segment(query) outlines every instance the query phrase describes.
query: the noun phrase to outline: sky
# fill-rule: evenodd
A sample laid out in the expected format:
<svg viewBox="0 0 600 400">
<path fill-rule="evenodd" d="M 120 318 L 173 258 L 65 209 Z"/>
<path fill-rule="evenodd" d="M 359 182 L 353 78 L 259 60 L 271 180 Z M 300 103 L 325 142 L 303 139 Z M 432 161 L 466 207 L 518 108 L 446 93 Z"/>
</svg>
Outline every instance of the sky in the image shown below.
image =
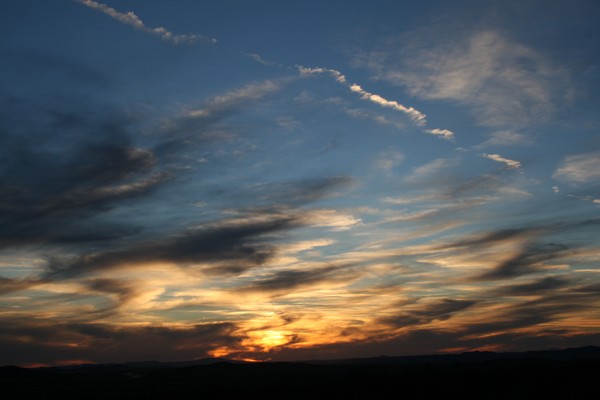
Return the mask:
<svg viewBox="0 0 600 400">
<path fill-rule="evenodd" d="M 600 6 L 595 0 L 419 1 L 131 0 L 4 0 L 0 6 L 0 365 L 34 366 L 151 360 L 172 361 L 216 357 L 249 360 L 300 360 L 484 351 L 514 351 L 600 345 L 600 38 Z"/>
</svg>

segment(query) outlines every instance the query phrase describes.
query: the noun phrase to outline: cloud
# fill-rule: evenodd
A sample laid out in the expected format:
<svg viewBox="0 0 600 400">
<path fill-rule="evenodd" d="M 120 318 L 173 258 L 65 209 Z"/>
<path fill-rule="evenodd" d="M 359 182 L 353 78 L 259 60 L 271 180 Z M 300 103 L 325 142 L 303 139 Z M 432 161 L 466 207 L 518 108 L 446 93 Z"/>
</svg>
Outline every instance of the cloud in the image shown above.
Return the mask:
<svg viewBox="0 0 600 400">
<path fill-rule="evenodd" d="M 470 329 L 442 329 L 438 327 L 432 328 L 414 328 L 407 332 L 401 334 L 376 336 L 368 339 L 349 340 L 332 343 L 316 344 L 310 347 L 284 347 L 268 354 L 273 361 L 308 360 L 327 360 L 345 358 L 367 358 L 375 355 L 400 356 L 442 353 L 454 353 L 464 351 L 488 351 L 492 348 L 496 351 L 517 351 L 546 350 L 550 348 L 567 348 L 582 347 L 599 341 L 600 335 L 593 332 L 581 332 L 577 331 L 539 328 L 534 332 L 526 332 L 517 330 L 498 333 L 493 330 L 493 326 L 489 326 L 488 334 L 471 334 Z M 481 324 L 482 329 L 488 328 L 488 324 Z M 247 357 L 252 357 L 252 354 L 241 353 Z"/>
<path fill-rule="evenodd" d="M 510 169 L 516 169 L 521 168 L 521 163 L 518 161 L 513 160 L 505 158 L 497 154 L 491 154 L 483 153 L 482 157 L 490 159 L 497 162 L 506 164 L 506 166 Z"/>
<path fill-rule="evenodd" d="M 426 194 L 422 194 L 413 196 L 391 197 L 387 196 L 380 200 L 386 203 L 400 205 L 404 205 L 416 203 L 420 203 L 420 204 L 433 201 L 440 200 L 440 197 L 435 193 L 430 193 Z"/>
<path fill-rule="evenodd" d="M 524 249 L 503 262 L 501 262 L 491 270 L 473 278 L 477 280 L 485 280 L 508 279 L 527 274 L 545 271 L 549 267 L 545 262 L 561 258 L 568 254 L 570 249 L 565 245 L 550 243 L 552 244 L 530 244 Z"/>
<path fill-rule="evenodd" d="M 367 100 L 387 108 L 391 108 L 401 112 L 405 113 L 418 125 L 426 125 L 426 115 L 417 110 L 412 107 L 407 107 L 393 100 L 388 100 L 377 94 L 371 93 L 365 90 L 360 86 L 356 84 L 350 85 L 350 90 L 360 95 L 362 99 Z"/>
<path fill-rule="evenodd" d="M 230 113 L 231 111 L 252 101 L 258 100 L 269 94 L 280 90 L 289 79 L 281 80 L 267 80 L 260 82 L 247 85 L 239 89 L 231 91 L 221 95 L 216 96 L 209 100 L 206 106 L 200 109 L 192 110 L 187 113 L 188 118 L 208 118 Z"/>
<path fill-rule="evenodd" d="M 567 156 L 563 159 L 561 164 L 554 173 L 553 178 L 573 183 L 586 183 L 600 179 L 600 151 Z"/>
<path fill-rule="evenodd" d="M 262 58 L 259 54 L 255 53 L 247 53 L 246 55 L 252 59 L 256 62 L 261 64 L 270 66 L 271 65 L 277 65 L 275 64 L 267 61 Z"/>
<path fill-rule="evenodd" d="M 447 249 L 454 248 L 463 251 L 467 248 L 474 250 L 479 247 L 486 247 L 503 242 L 517 240 L 519 241 L 532 239 L 538 235 L 549 230 L 549 227 L 533 227 L 501 229 L 469 235 L 460 240 L 456 240 L 444 245 L 442 245 L 437 249 Z"/>
<path fill-rule="evenodd" d="M 479 123 L 486 126 L 503 127 L 523 126 L 547 120 L 569 97 L 569 78 L 564 70 L 551 64 L 541 53 L 494 30 L 480 30 L 464 36 L 438 31 L 433 46 L 429 40 L 435 32 L 406 39 L 401 45 L 402 51 L 379 50 L 367 55 L 366 65 L 374 72 L 375 77 L 406 87 L 412 95 L 431 100 L 452 100 L 468 106 Z"/>
<path fill-rule="evenodd" d="M 571 286 L 572 281 L 566 278 L 552 276 L 539 279 L 531 282 L 503 287 L 499 289 L 500 292 L 507 295 L 520 296 L 528 296 L 537 295 L 541 293 L 553 292 L 559 289 Z"/>
<path fill-rule="evenodd" d="M 346 231 L 361 223 L 361 219 L 354 216 L 348 213 L 341 212 L 333 209 L 317 209 L 315 210 L 311 210 L 305 213 L 303 219 L 305 223 L 317 227 L 327 227 L 334 231 Z"/>
<path fill-rule="evenodd" d="M 351 278 L 356 276 L 356 273 L 349 273 L 344 267 L 336 266 L 327 266 L 304 270 L 292 269 L 279 271 L 272 275 L 255 281 L 250 284 L 239 289 L 242 292 L 277 293 L 284 294 L 290 294 L 290 290 L 316 285 L 322 283 L 346 282 Z"/>
<path fill-rule="evenodd" d="M 426 115 L 417 110 L 412 107 L 407 107 L 395 101 L 386 99 L 379 95 L 365 91 L 362 87 L 355 83 L 350 84 L 342 73 L 336 70 L 324 68 L 310 68 L 299 66 L 297 66 L 301 76 L 306 76 L 325 73 L 329 74 L 339 83 L 344 85 L 350 89 L 351 91 L 360 95 L 362 99 L 370 101 L 383 107 L 390 108 L 405 113 L 418 125 L 425 125 L 426 121 Z"/>
<path fill-rule="evenodd" d="M 320 67 L 316 68 L 312 68 L 297 66 L 298 69 L 301 76 L 307 76 L 317 74 L 321 74 L 325 73 L 329 74 L 339 83 L 347 85 L 347 80 L 345 76 L 339 71 L 333 69 L 321 68 Z"/>
<path fill-rule="evenodd" d="M 407 127 L 405 124 L 399 121 L 390 119 L 384 115 L 380 115 L 369 112 L 365 110 L 354 108 L 350 108 L 343 110 L 346 114 L 354 118 L 364 119 L 368 119 L 378 124 L 385 125 L 390 125 L 395 127 L 398 129 L 403 130 Z"/>
<path fill-rule="evenodd" d="M 264 237 L 285 233 L 291 230 L 308 226 L 329 228 L 335 231 L 347 230 L 360 223 L 359 219 L 347 213 L 328 209 L 307 209 L 293 208 L 281 202 L 298 205 L 326 197 L 337 188 L 346 186 L 351 181 L 346 177 L 335 177 L 330 179 L 306 181 L 264 188 L 260 192 L 272 192 L 266 197 L 269 201 L 270 206 L 228 211 L 233 217 L 212 222 L 202 223 L 179 234 L 124 246 L 117 250 L 87 253 L 70 259 L 51 259 L 45 277 L 52 279 L 63 279 L 76 276 L 92 274 L 117 268 L 141 268 L 154 263 L 170 263 L 211 274 L 237 274 L 266 263 L 275 253 L 278 248 L 265 242 Z"/>
<path fill-rule="evenodd" d="M 265 215 L 260 218 L 237 218 L 221 221 L 214 224 L 208 224 L 175 237 L 126 246 L 118 250 L 85 254 L 70 260 L 51 260 L 46 277 L 56 279 L 90 274 L 121 267 L 132 267 L 143 268 L 149 264 L 160 262 L 172 263 L 202 269 L 206 272 L 221 274 L 239 273 L 264 263 L 273 255 L 274 247 L 260 241 L 264 235 L 285 231 L 301 225 L 295 216 Z"/>
<path fill-rule="evenodd" d="M 413 169 L 412 173 L 406 177 L 405 176 L 405 181 L 410 182 L 417 182 L 424 178 L 431 177 L 440 173 L 442 173 L 448 170 L 455 164 L 453 160 L 441 158 L 438 158 L 420 166 Z"/>
<path fill-rule="evenodd" d="M 389 150 L 383 152 L 379 154 L 376 161 L 376 165 L 378 168 L 389 172 L 398 165 L 404 161 L 404 154 L 399 151 L 395 150 Z"/>
<path fill-rule="evenodd" d="M 425 130 L 425 134 L 426 133 L 438 136 L 443 139 L 447 140 L 452 141 L 455 139 L 455 135 L 452 131 L 445 129 L 436 129 L 438 128 L 434 129 Z"/>
<path fill-rule="evenodd" d="M 43 283 L 45 281 L 38 279 L 27 278 L 23 279 L 12 279 L 0 276 L 0 295 L 3 295 L 27 289 L 36 285 Z"/>
<path fill-rule="evenodd" d="M 486 141 L 474 147 L 479 148 L 497 146 L 509 146 L 531 144 L 531 139 L 525 135 L 513 131 L 507 130 L 500 130 L 502 131 L 497 131 L 490 134 L 490 138 Z"/>
<path fill-rule="evenodd" d="M 405 311 L 394 316 L 381 318 L 380 322 L 398 327 L 406 327 L 418 325 L 424 325 L 434 321 L 442 321 L 451 318 L 453 314 L 471 307 L 478 302 L 471 300 L 458 300 L 446 298 L 427 303 L 422 307 L 413 310 Z"/>
<path fill-rule="evenodd" d="M 99 278 L 95 279 L 92 279 L 84 281 L 90 290 L 106 293 L 116 294 L 119 297 L 120 303 L 123 303 L 133 296 L 135 293 L 135 286 L 132 281 L 127 281 L 109 278 Z"/>
<path fill-rule="evenodd" d="M 291 206 L 297 206 L 327 198 L 336 197 L 355 186 L 358 183 L 351 176 L 343 175 L 337 175 L 328 177 L 305 179 L 282 182 L 274 182 L 254 185 L 248 188 L 248 191 L 253 193 L 257 199 L 265 201 L 270 204 L 275 204 Z"/>
<path fill-rule="evenodd" d="M 582 233 L 598 224 L 598 220 L 584 220 L 508 229 L 502 229 L 468 235 L 458 240 L 454 240 L 447 243 L 433 244 L 420 249 L 416 248 L 415 251 L 422 251 L 421 262 L 428 262 L 446 268 L 461 268 L 465 270 L 465 280 L 471 283 L 510 279 L 533 274 L 546 274 L 564 269 L 581 250 L 583 244 L 574 242 L 563 244 L 551 239 L 555 233 L 577 232 Z"/>
<path fill-rule="evenodd" d="M 2 317 L 1 322 L 3 327 L 0 333 L 0 365 L 39 363 L 53 365 L 65 360 L 82 359 L 97 363 L 140 361 L 152 360 L 171 361 L 184 361 L 208 356 L 211 350 L 223 346 L 236 346 L 242 339 L 236 336 L 237 325 L 230 322 L 222 322 L 190 325 L 185 327 L 177 326 L 118 326 L 100 323 L 72 323 L 58 322 L 53 320 L 12 318 Z"/>
<path fill-rule="evenodd" d="M 0 126 L 0 138 L 3 144 L 0 153 L 4 166 L 0 174 L 0 220 L 5 229 L 0 235 L 0 247 L 41 243 L 83 243 L 121 238 L 136 232 L 136 226 L 99 218 L 114 208 L 136 198 L 150 195 L 170 179 L 170 175 L 152 150 L 135 144 L 131 131 L 135 124 L 132 117 L 91 101 L 74 102 L 62 95 L 45 104 L 39 104 L 33 100 L 22 100 L 16 103 L 5 99 Z"/>
<path fill-rule="evenodd" d="M 171 166 L 177 167 L 180 171 L 184 169 L 196 169 L 199 164 L 213 163 L 217 157 L 219 162 L 228 157 L 232 159 L 242 157 L 248 149 L 250 143 L 223 125 L 228 118 L 241 114 L 260 103 L 261 99 L 279 91 L 297 77 L 285 77 L 284 78 L 254 82 L 212 97 L 204 101 L 201 107 L 187 106 L 179 115 L 168 117 L 164 123 L 156 124 L 155 135 L 161 139 L 153 148 L 157 156 L 167 160 Z M 224 145 L 239 144 L 237 148 L 233 149 Z"/>
<path fill-rule="evenodd" d="M 199 42 L 216 43 L 216 39 L 203 36 L 195 33 L 187 34 L 181 34 L 177 35 L 162 27 L 151 28 L 145 25 L 141 19 L 134 13 L 130 11 L 124 13 L 116 10 L 105 4 L 97 2 L 93 0 L 74 0 L 90 8 L 100 11 L 123 24 L 128 25 L 140 31 L 160 37 L 162 40 L 176 44 L 189 43 L 191 44 Z"/>
</svg>

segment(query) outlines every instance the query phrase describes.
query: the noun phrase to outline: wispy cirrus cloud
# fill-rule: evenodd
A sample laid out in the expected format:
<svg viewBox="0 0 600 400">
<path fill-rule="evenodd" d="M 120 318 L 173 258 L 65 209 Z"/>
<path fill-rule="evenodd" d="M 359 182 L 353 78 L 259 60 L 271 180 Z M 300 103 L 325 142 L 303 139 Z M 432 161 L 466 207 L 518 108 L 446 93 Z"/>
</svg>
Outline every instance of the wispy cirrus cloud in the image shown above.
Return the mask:
<svg viewBox="0 0 600 400">
<path fill-rule="evenodd" d="M 523 134 L 510 130 L 502 130 L 500 131 L 495 131 L 489 135 L 489 139 L 474 147 L 481 148 L 495 146 L 504 146 L 527 145 L 532 143 L 532 139 Z"/>
<path fill-rule="evenodd" d="M 273 215 L 258 219 L 236 219 L 227 220 L 182 234 L 168 240 L 154 241 L 132 245 L 115 250 L 85 254 L 68 260 L 50 260 L 46 277 L 53 279 L 63 279 L 67 277 L 86 275 L 126 266 L 140 268 L 144 268 L 147 264 L 159 262 L 186 265 L 210 271 L 214 273 L 240 273 L 249 268 L 263 264 L 272 256 L 274 248 L 266 243 L 260 243 L 260 238 L 270 233 L 281 232 L 299 226 L 294 217 L 289 218 L 284 216 Z"/>
<path fill-rule="evenodd" d="M 407 88 L 410 93 L 421 98 L 433 100 L 451 100 L 468 106 L 479 123 L 486 126 L 505 127 L 521 126 L 547 120 L 570 97 L 569 76 L 565 70 L 553 64 L 539 52 L 494 30 L 484 30 L 457 37 L 445 35 L 446 40 L 437 38 L 432 47 L 427 35 L 409 38 L 399 45 L 404 51 L 382 49 L 363 55 L 360 62 L 372 70 L 377 79 L 384 80 Z"/>
<path fill-rule="evenodd" d="M 180 44 L 187 43 L 191 44 L 199 42 L 216 43 L 216 39 L 204 36 L 196 33 L 184 34 L 175 34 L 163 27 L 162 26 L 153 28 L 146 26 L 142 20 L 132 11 L 125 12 L 121 12 L 103 3 L 92 0 L 74 0 L 90 8 L 100 11 L 123 24 L 131 26 L 140 31 L 159 37 L 163 40 L 175 44 Z"/>
<path fill-rule="evenodd" d="M 499 155 L 500 154 L 489 154 L 485 153 L 481 156 L 500 163 L 504 163 L 509 169 L 516 169 L 521 168 L 521 164 L 519 161 L 508 159 Z"/>
<path fill-rule="evenodd" d="M 110 210 L 135 199 L 145 198 L 164 186 L 172 175 L 153 150 L 136 145 L 131 128 L 133 124 L 132 118 L 93 102 L 78 101 L 77 107 L 65 99 L 55 98 L 51 107 L 41 107 L 32 101 L 22 101 L 17 104 L 1 99 L 5 110 L 0 127 L 0 137 L 4 144 L 0 151 L 5 167 L 0 173 L 0 220 L 6 229 L 0 235 L 0 247 L 38 243 L 79 244 L 115 240 L 135 233 L 138 228 L 115 221 L 98 221 Z M 65 143 L 73 129 L 80 134 L 65 145 L 54 147 L 37 147 L 46 132 L 51 132 L 56 143 Z M 112 129 L 102 129 L 106 125 Z"/>
<path fill-rule="evenodd" d="M 255 53 L 247 53 L 246 55 L 256 62 L 265 65 L 273 65 L 273 63 L 267 61 L 262 58 L 259 54 Z"/>
<path fill-rule="evenodd" d="M 443 158 L 438 158 L 424 164 L 420 166 L 414 168 L 411 174 L 405 177 L 405 182 L 417 182 L 424 178 L 431 177 L 440 174 L 442 174 L 456 164 L 455 160 Z"/>
<path fill-rule="evenodd" d="M 204 107 L 190 111 L 186 114 L 191 118 L 204 117 L 210 117 L 221 114 L 227 113 L 239 106 L 262 98 L 269 94 L 280 90 L 289 79 L 278 80 L 266 80 L 261 82 L 253 83 L 246 85 L 241 88 L 218 95 L 210 99 Z"/>
<path fill-rule="evenodd" d="M 558 167 L 553 176 L 556 179 L 574 183 L 586 183 L 600 179 L 600 151 L 593 152 L 566 156 L 562 161 L 561 165 Z"/>
<path fill-rule="evenodd" d="M 397 150 L 390 150 L 382 152 L 378 156 L 376 162 L 376 166 L 380 169 L 389 172 L 404 161 L 405 157 L 403 153 Z"/>
<path fill-rule="evenodd" d="M 281 293 L 286 294 L 295 289 L 302 287 L 326 283 L 339 282 L 344 283 L 358 275 L 354 272 L 347 271 L 345 266 L 330 265 L 332 266 L 324 266 L 305 270 L 297 269 L 288 269 L 279 271 L 274 274 L 258 280 L 250 284 L 239 289 L 242 292 Z"/>
<path fill-rule="evenodd" d="M 530 296 L 533 294 L 545 293 L 570 286 L 572 284 L 571 280 L 564 277 L 556 276 L 547 277 L 524 283 L 509 285 L 499 288 L 499 292 L 509 295 L 522 296 Z"/>
<path fill-rule="evenodd" d="M 424 305 L 420 305 L 415 309 L 403 311 L 396 315 L 382 318 L 380 322 L 390 325 L 400 327 L 408 327 L 418 325 L 425 325 L 434 321 L 442 321 L 450 318 L 455 314 L 473 306 L 478 302 L 471 300 L 460 300 L 445 298 Z"/>
<path fill-rule="evenodd" d="M 378 124 L 383 125 L 388 125 L 393 126 L 400 130 L 404 130 L 406 127 L 406 125 L 400 121 L 391 119 L 383 115 L 377 115 L 361 109 L 353 108 L 343 110 L 346 114 L 354 118 L 361 119 L 368 119 Z"/>
</svg>

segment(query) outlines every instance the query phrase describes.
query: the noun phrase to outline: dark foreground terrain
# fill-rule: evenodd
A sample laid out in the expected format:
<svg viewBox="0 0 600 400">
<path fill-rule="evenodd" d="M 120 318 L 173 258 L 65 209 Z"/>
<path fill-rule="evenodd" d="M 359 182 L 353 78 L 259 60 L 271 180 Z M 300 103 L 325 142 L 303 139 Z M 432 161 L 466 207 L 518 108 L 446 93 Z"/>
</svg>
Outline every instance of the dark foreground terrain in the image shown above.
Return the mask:
<svg viewBox="0 0 600 400">
<path fill-rule="evenodd" d="M 440 398 L 456 395 L 460 398 L 485 399 L 577 399 L 596 398 L 600 389 L 600 346 L 556 351 L 517 353 L 465 353 L 456 355 L 409 357 L 384 357 L 365 359 L 292 363 L 236 363 L 223 360 L 204 360 L 186 363 L 138 363 L 28 369 L 8 366 L 0 368 L 1 398 L 6 399 L 200 399 L 223 399 L 248 397 L 291 399 L 375 399 L 384 398 L 407 399 Z"/>
</svg>

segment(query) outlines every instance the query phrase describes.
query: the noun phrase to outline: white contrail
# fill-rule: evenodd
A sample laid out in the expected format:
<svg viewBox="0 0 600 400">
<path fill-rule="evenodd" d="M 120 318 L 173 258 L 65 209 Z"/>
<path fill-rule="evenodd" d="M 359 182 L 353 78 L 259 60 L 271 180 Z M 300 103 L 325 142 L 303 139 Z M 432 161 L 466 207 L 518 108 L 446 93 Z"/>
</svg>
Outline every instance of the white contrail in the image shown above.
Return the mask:
<svg viewBox="0 0 600 400">
<path fill-rule="evenodd" d="M 298 69 L 301 75 L 322 74 L 329 74 L 339 83 L 344 85 L 351 90 L 351 91 L 360 95 L 362 99 L 368 100 L 381 106 L 394 109 L 408 114 L 413 121 L 418 125 L 425 125 L 426 121 L 426 115 L 417 110 L 412 107 L 407 107 L 393 100 L 388 100 L 377 94 L 371 93 L 365 90 L 359 85 L 354 83 L 350 84 L 342 73 L 334 69 L 322 68 L 310 68 L 298 66 Z"/>
<path fill-rule="evenodd" d="M 174 44 L 203 42 L 216 43 L 216 39 L 203 36 L 195 33 L 187 34 L 181 34 L 177 35 L 162 27 L 151 28 L 145 25 L 141 19 L 134 13 L 130 11 L 124 13 L 116 10 L 108 5 L 91 0 L 74 0 L 86 6 L 100 11 L 114 19 L 122 23 L 133 27 L 138 30 L 154 35 Z"/>
<path fill-rule="evenodd" d="M 436 129 L 430 129 L 423 131 L 426 133 L 430 134 L 435 135 L 444 139 L 452 141 L 455 137 L 453 132 L 447 129 L 440 129 L 434 128 Z"/>
</svg>

